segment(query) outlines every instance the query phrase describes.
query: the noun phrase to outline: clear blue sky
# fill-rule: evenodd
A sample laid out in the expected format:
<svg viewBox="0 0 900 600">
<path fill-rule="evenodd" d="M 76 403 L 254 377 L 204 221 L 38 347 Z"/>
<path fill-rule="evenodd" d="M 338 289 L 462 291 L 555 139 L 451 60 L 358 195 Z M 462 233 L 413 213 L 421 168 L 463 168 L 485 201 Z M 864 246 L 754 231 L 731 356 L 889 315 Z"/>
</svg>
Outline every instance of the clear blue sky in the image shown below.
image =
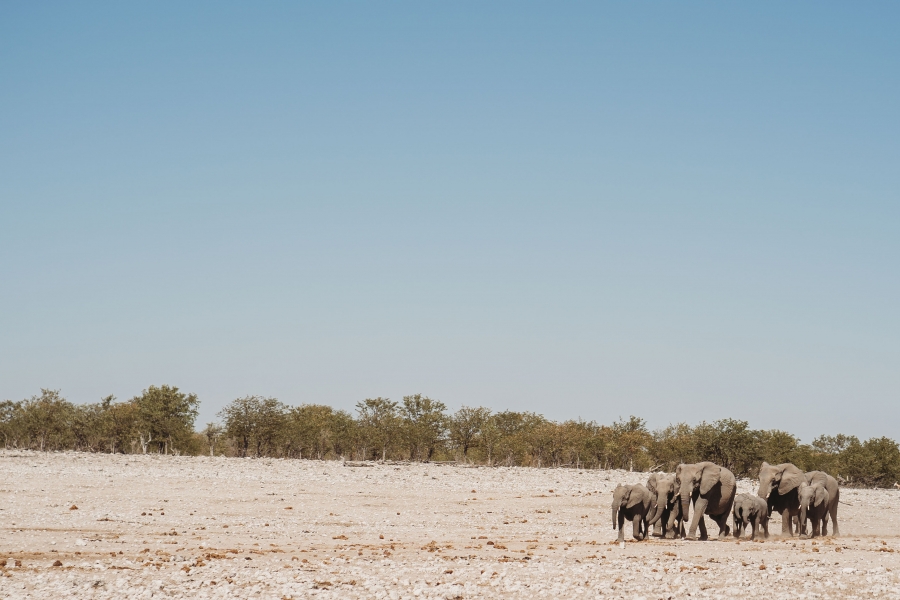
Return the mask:
<svg viewBox="0 0 900 600">
<path fill-rule="evenodd" d="M 900 437 L 900 7 L 897 3 L 515 3 L 4 2 L 0 8 L 0 398 L 22 399 L 47 386 L 80 403 L 112 393 L 125 400 L 152 384 L 171 383 L 201 396 L 201 426 L 232 398 L 248 394 L 275 396 L 287 403 L 326 403 L 347 409 L 367 397 L 424 393 L 449 404 L 538 411 L 554 419 L 644 416 L 651 426 L 731 417 L 795 432 L 807 441 L 821 432 Z"/>
</svg>

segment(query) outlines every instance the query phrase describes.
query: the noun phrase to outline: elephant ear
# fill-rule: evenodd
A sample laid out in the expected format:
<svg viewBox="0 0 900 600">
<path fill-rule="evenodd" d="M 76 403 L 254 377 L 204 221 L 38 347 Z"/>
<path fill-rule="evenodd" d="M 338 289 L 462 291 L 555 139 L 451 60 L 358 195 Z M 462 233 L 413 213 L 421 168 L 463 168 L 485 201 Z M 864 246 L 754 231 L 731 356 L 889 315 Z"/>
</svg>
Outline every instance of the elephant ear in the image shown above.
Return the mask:
<svg viewBox="0 0 900 600">
<path fill-rule="evenodd" d="M 647 487 L 654 495 L 657 491 L 657 482 L 658 474 L 653 473 L 648 479 Z"/>
<path fill-rule="evenodd" d="M 699 490 L 701 495 L 708 494 L 713 487 L 720 481 L 721 471 L 721 466 L 711 464 L 703 469 L 701 477 Z"/>
<path fill-rule="evenodd" d="M 628 502 L 626 508 L 630 509 L 636 506 L 642 502 L 642 494 L 640 494 L 638 490 L 633 487 L 629 490 L 628 497 Z"/>
<path fill-rule="evenodd" d="M 821 471 L 811 471 L 804 474 L 810 485 L 819 484 L 825 486 L 827 483 L 827 474 Z"/>
<path fill-rule="evenodd" d="M 815 499 L 814 504 L 817 506 L 827 504 L 828 500 L 828 493 L 824 486 L 817 486 L 815 492 Z"/>
<path fill-rule="evenodd" d="M 785 495 L 793 489 L 798 488 L 801 484 L 806 482 L 806 479 L 803 473 L 792 464 L 783 471 L 781 480 L 778 487 L 778 493 L 781 495 Z"/>
</svg>

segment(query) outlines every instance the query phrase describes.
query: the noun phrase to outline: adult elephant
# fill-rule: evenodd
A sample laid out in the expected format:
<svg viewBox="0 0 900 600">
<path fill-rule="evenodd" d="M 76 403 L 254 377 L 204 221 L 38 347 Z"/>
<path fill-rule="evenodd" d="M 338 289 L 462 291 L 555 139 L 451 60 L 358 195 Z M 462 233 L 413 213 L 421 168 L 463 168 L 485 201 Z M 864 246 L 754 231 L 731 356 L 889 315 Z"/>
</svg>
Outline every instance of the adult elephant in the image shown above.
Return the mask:
<svg viewBox="0 0 900 600">
<path fill-rule="evenodd" d="M 655 472 L 650 474 L 646 486 L 651 495 L 651 500 L 650 517 L 657 511 L 657 502 L 658 490 L 657 481 L 666 476 L 666 474 L 664 473 Z M 657 520 L 654 526 L 653 535 L 657 536 L 661 536 L 662 532 L 662 523 Z"/>
<path fill-rule="evenodd" d="M 840 494 L 838 483 L 834 477 L 822 471 L 811 471 L 805 473 L 805 477 L 809 485 L 822 484 L 828 493 L 828 499 L 827 512 L 831 518 L 832 526 L 832 536 L 839 536 L 839 530 L 837 518 L 837 514 Z M 822 536 L 826 535 L 823 522 L 823 527 Z"/>
<path fill-rule="evenodd" d="M 801 483 L 808 482 L 805 473 L 791 463 L 783 463 L 776 466 L 763 461 L 759 474 L 759 481 L 758 496 L 766 500 L 770 515 L 773 511 L 780 514 L 782 518 L 782 537 L 790 537 L 794 535 L 794 525 L 796 524 L 799 535 L 799 521 L 800 503 L 798 493 L 798 489 Z"/>
<path fill-rule="evenodd" d="M 702 462 L 694 464 L 680 464 L 676 469 L 676 485 L 678 486 L 682 509 L 682 518 L 686 521 L 690 513 L 690 505 L 692 500 L 694 505 L 694 513 L 685 539 L 695 539 L 698 525 L 699 525 L 702 540 L 708 539 L 704 515 L 709 515 L 718 526 L 720 539 L 726 537 L 730 531 L 727 520 L 731 512 L 736 492 L 736 481 L 732 471 L 711 462 Z"/>
<path fill-rule="evenodd" d="M 654 473 L 649 481 L 647 486 L 653 496 L 653 501 L 651 505 L 651 515 L 648 521 L 648 526 L 654 526 L 654 534 L 666 538 L 671 538 L 684 535 L 681 505 L 676 484 L 675 474 Z"/>
</svg>

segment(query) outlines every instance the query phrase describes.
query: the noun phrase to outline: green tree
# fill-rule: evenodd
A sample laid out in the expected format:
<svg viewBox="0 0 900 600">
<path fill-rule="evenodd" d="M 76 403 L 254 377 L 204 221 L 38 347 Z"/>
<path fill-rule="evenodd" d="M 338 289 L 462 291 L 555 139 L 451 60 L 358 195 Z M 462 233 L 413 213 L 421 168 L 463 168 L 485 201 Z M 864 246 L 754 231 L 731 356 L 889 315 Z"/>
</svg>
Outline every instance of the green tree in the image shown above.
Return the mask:
<svg viewBox="0 0 900 600">
<path fill-rule="evenodd" d="M 446 430 L 446 406 L 441 402 L 419 394 L 404 396 L 400 412 L 402 420 L 403 432 L 411 460 L 430 460 L 438 446 L 443 440 Z"/>
<path fill-rule="evenodd" d="M 114 402 L 114 397 L 110 396 L 103 399 L 102 404 L 106 407 L 103 414 L 104 420 L 104 429 L 110 453 L 123 452 L 130 447 L 131 451 L 135 451 L 140 431 L 140 408 L 134 401 L 120 402 Z"/>
<path fill-rule="evenodd" d="M 754 476 L 758 475 L 758 468 L 763 460 L 772 464 L 792 463 L 804 470 L 810 470 L 810 451 L 808 447 L 801 445 L 797 437 L 787 432 L 779 430 L 756 431 L 758 450 L 757 455 L 749 466 L 745 466 L 746 475 Z"/>
<path fill-rule="evenodd" d="M 326 405 L 308 404 L 290 409 L 288 413 L 289 423 L 289 434 L 292 445 L 302 459 L 304 455 L 308 458 L 314 457 L 319 460 L 323 460 L 334 450 L 335 438 L 339 431 L 338 427 L 339 421 L 333 408 Z"/>
<path fill-rule="evenodd" d="M 873 467 L 868 475 L 870 483 L 881 487 L 888 487 L 900 481 L 900 448 L 895 440 L 886 437 L 870 438 L 864 443 L 864 447 L 872 456 Z"/>
<path fill-rule="evenodd" d="M 616 452 L 616 449 L 614 441 L 615 435 L 611 427 L 592 423 L 589 437 L 585 441 L 585 449 L 592 459 L 598 468 L 609 469 L 611 461 Z"/>
<path fill-rule="evenodd" d="M 748 476 L 751 470 L 756 467 L 760 462 L 758 441 L 756 432 L 750 429 L 746 421 L 731 419 L 722 419 L 711 424 L 703 422 L 694 429 L 695 437 L 697 441 L 697 450 L 698 458 L 703 461 L 710 461 L 727 468 L 738 476 Z"/>
<path fill-rule="evenodd" d="M 854 440 L 859 443 L 855 437 L 839 434 L 835 436 L 818 436 L 809 447 L 806 469 L 811 470 L 821 470 L 836 476 L 842 472 L 841 455 Z"/>
<path fill-rule="evenodd" d="M 104 410 L 101 403 L 74 405 L 71 414 L 71 430 L 73 446 L 75 450 L 94 452 L 103 448 L 105 444 L 104 417 Z"/>
<path fill-rule="evenodd" d="M 900 480 L 900 449 L 894 440 L 884 437 L 870 439 L 863 443 L 853 436 L 849 436 L 848 441 L 839 456 L 840 467 L 848 483 L 857 485 L 881 487 L 889 486 Z"/>
<path fill-rule="evenodd" d="M 360 440 L 359 426 L 351 414 L 343 410 L 337 410 L 332 413 L 330 420 L 331 440 L 331 449 L 335 456 L 340 458 L 344 458 L 349 455 L 351 456 L 359 444 Z"/>
<path fill-rule="evenodd" d="M 400 423 L 399 411 L 397 403 L 387 398 L 378 397 L 373 399 L 367 399 L 356 404 L 358 419 L 364 447 L 363 454 L 368 455 L 367 447 L 379 448 L 382 462 L 386 460 L 388 450 L 396 436 Z"/>
<path fill-rule="evenodd" d="M 829 436 L 823 435 L 816 438 L 812 443 L 812 447 L 816 450 L 823 453 L 833 455 L 838 455 L 845 451 L 852 443 L 859 443 L 859 440 L 854 436 L 848 436 L 841 434 L 834 436 Z"/>
<path fill-rule="evenodd" d="M 631 471 L 635 468 L 649 467 L 649 455 L 648 448 L 651 444 L 652 436 L 647 429 L 645 420 L 632 415 L 627 421 L 619 420 L 612 425 L 615 445 L 618 451 L 617 461 L 620 467 Z"/>
<path fill-rule="evenodd" d="M 490 419 L 489 424 L 496 441 L 496 454 L 502 458 L 504 464 L 510 466 L 521 464 L 527 453 L 527 445 L 524 439 L 526 433 L 535 423 L 541 421 L 543 417 L 529 413 L 510 411 L 502 411 L 492 415 Z"/>
<path fill-rule="evenodd" d="M 246 396 L 232 401 L 217 414 L 223 419 L 225 432 L 235 442 L 239 456 L 246 457 L 252 450 L 257 457 L 274 453 L 279 436 L 284 432 L 286 407 L 276 399 L 259 396 Z"/>
<path fill-rule="evenodd" d="M 448 422 L 450 440 L 453 446 L 462 451 L 463 458 L 467 459 L 470 448 L 478 445 L 485 425 L 492 413 L 489 409 L 481 407 L 475 408 L 463 406 L 451 416 Z"/>
<path fill-rule="evenodd" d="M 40 395 L 33 396 L 21 404 L 21 412 L 17 416 L 26 438 L 32 446 L 40 450 L 57 450 L 72 446 L 73 439 L 72 432 L 74 406 L 60 395 L 59 390 L 42 389 Z"/>
<path fill-rule="evenodd" d="M 651 449 L 652 461 L 654 465 L 668 472 L 674 471 L 678 464 L 684 463 L 688 464 L 699 462 L 697 451 L 697 442 L 694 430 L 691 426 L 684 423 L 677 423 L 655 431 L 652 436 Z"/>
<path fill-rule="evenodd" d="M 5 448 L 14 447 L 17 443 L 18 439 L 19 429 L 17 422 L 18 417 L 21 413 L 21 403 L 8 400 L 0 402 L 0 435 L 2 435 Z"/>
<path fill-rule="evenodd" d="M 137 407 L 140 424 L 139 435 L 142 441 L 142 450 L 146 453 L 149 443 L 156 442 L 159 451 L 168 454 L 170 449 L 177 452 L 177 448 L 190 445 L 192 441 L 194 423 L 198 413 L 199 401 L 196 395 L 183 393 L 175 386 L 163 385 L 159 387 L 151 386 L 139 396 L 135 397 L 133 401 Z"/>
<path fill-rule="evenodd" d="M 596 428 L 596 424 L 592 422 L 586 422 L 580 419 L 575 421 L 567 421 L 560 426 L 563 431 L 563 438 L 566 442 L 558 463 L 571 465 L 577 468 L 583 468 L 588 466 L 592 460 L 592 454 L 590 450 L 590 441 Z"/>
<path fill-rule="evenodd" d="M 209 454 L 211 457 L 215 455 L 215 451 L 219 444 L 219 441 L 226 432 L 224 428 L 217 423 L 209 422 L 201 433 L 204 437 L 209 450 Z"/>
</svg>

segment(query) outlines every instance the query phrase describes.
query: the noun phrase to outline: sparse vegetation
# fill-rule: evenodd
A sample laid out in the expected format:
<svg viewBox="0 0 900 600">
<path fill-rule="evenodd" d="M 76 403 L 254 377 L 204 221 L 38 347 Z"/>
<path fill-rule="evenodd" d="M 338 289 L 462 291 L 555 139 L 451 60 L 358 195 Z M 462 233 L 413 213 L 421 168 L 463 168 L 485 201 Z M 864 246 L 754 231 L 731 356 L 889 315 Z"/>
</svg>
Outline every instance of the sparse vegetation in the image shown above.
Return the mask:
<svg viewBox="0 0 900 600">
<path fill-rule="evenodd" d="M 730 468 L 738 476 L 754 477 L 761 462 L 791 462 L 805 470 L 822 470 L 839 477 L 844 485 L 887 487 L 900 480 L 900 448 L 895 440 L 883 437 L 863 441 L 843 434 L 817 437 L 811 444 L 802 444 L 796 436 L 781 430 L 752 430 L 746 421 L 727 419 L 692 426 L 681 422 L 651 432 L 643 419 L 633 416 L 608 425 L 578 420 L 555 422 L 535 413 L 508 411 L 494 412 L 486 408 L 464 406 L 452 413 L 440 401 L 418 394 L 404 397 L 400 403 L 383 398 L 366 399 L 356 405 L 356 415 L 324 405 L 308 404 L 289 406 L 272 397 L 249 396 L 233 400 L 218 415 L 222 423 L 208 423 L 201 433 L 193 430 L 200 403 L 196 395 L 182 393 L 175 386 L 152 386 L 129 401 L 118 402 L 111 395 L 94 404 L 72 404 L 53 389 L 27 399 L 0 403 L 0 438 L 6 448 L 25 448 L 44 451 L 75 450 L 93 452 L 246 456 L 315 459 L 390 460 L 452 460 L 476 464 L 672 471 L 678 463 L 709 460 Z"/>
</svg>

